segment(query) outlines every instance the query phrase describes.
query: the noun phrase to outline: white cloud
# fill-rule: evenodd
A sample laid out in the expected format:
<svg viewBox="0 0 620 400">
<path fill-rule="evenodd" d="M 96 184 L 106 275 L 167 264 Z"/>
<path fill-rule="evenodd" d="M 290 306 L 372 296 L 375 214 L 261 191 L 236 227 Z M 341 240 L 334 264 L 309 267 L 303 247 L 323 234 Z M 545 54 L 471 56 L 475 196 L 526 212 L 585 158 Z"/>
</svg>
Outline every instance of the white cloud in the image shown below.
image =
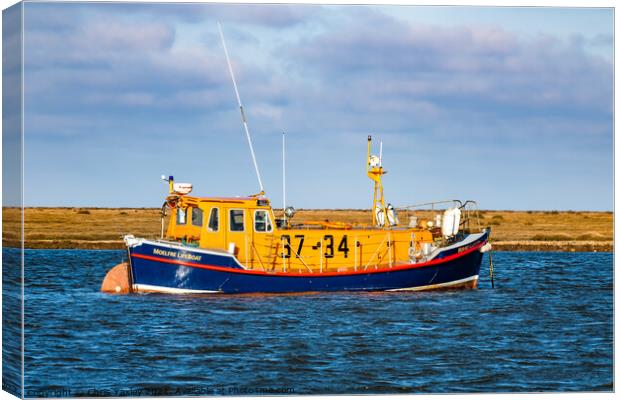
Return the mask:
<svg viewBox="0 0 620 400">
<path fill-rule="evenodd" d="M 50 16 L 47 25 L 30 2 L 30 22 L 26 34 L 26 79 L 28 124 L 32 138 L 54 136 L 64 143 L 79 139 L 97 145 L 105 141 L 113 147 L 131 132 L 132 141 L 146 147 L 156 139 L 171 146 L 175 137 L 236 139 L 234 152 L 218 141 L 218 151 L 206 150 L 214 161 L 224 165 L 246 145 L 240 133 L 238 109 L 219 40 L 209 27 L 215 17 L 231 23 L 229 45 L 234 48 L 233 65 L 252 130 L 260 139 L 255 141 L 259 158 L 278 146 L 279 133 L 284 129 L 294 137 L 307 138 L 298 157 L 300 164 L 305 153 L 316 154 L 322 161 L 338 159 L 346 145 L 354 146 L 370 132 L 385 136 L 392 144 L 393 155 L 402 154 L 404 159 L 391 161 L 404 169 L 424 166 L 440 149 L 453 158 L 477 163 L 488 154 L 504 154 L 505 170 L 517 164 L 534 142 L 536 154 L 558 154 L 558 171 L 570 153 L 584 161 L 601 151 L 603 161 L 611 159 L 605 151 L 611 143 L 612 68 L 610 62 L 585 50 L 605 41 L 605 37 L 564 38 L 548 34 L 526 36 L 489 24 L 444 25 L 414 24 L 382 13 L 371 7 L 226 6 L 159 8 L 155 5 L 135 7 L 62 7 L 61 15 L 42 8 Z M 161 161 L 166 158 L 157 145 L 142 157 Z M 320 182 L 310 176 L 307 187 L 320 187 Z M 435 171 L 437 179 L 448 179 L 447 171 Z M 189 151 L 199 160 L 203 153 L 192 146 Z M 531 159 L 532 167 L 546 165 L 543 160 Z M 416 159 L 404 149 L 415 148 Z M 316 174 L 330 174 L 327 166 Z M 334 147 L 321 148 L 319 143 L 329 143 Z M 356 162 L 351 154 L 341 159 Z M 198 21 L 209 21 L 204 29 Z M 351 190 L 334 186 L 332 190 Z"/>
</svg>

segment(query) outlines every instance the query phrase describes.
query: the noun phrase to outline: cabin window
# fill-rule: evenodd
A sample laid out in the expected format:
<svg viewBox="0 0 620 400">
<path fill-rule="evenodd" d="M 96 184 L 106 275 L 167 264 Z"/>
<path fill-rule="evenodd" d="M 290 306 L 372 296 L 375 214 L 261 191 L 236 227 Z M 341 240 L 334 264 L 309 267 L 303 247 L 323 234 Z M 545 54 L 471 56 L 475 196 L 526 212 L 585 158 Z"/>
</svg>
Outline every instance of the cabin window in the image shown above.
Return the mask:
<svg viewBox="0 0 620 400">
<path fill-rule="evenodd" d="M 230 215 L 229 221 L 230 231 L 244 231 L 244 210 L 233 209 L 235 210 L 229 210 L 229 217 Z"/>
<path fill-rule="evenodd" d="M 192 225 L 200 227 L 202 227 L 203 221 L 203 210 L 199 208 L 192 208 Z"/>
<path fill-rule="evenodd" d="M 177 208 L 176 223 L 178 225 L 185 225 L 187 221 L 187 210 L 182 208 Z"/>
<path fill-rule="evenodd" d="M 272 225 L 270 220 L 269 213 L 265 210 L 256 210 L 254 216 L 254 228 L 256 232 L 272 232 Z"/>
<path fill-rule="evenodd" d="M 207 230 L 213 232 L 217 232 L 219 229 L 219 208 L 211 208 L 208 225 Z"/>
</svg>

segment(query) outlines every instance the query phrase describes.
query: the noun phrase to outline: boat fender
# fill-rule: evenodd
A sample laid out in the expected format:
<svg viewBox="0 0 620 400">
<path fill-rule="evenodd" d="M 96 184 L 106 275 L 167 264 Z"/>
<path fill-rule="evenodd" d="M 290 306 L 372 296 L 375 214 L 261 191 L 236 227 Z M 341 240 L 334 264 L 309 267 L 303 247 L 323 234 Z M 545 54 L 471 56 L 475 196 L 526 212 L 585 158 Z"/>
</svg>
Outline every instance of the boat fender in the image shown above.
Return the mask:
<svg viewBox="0 0 620 400">
<path fill-rule="evenodd" d="M 444 213 L 442 224 L 441 226 L 442 234 L 444 238 L 448 238 L 453 236 L 457 234 L 459 230 L 461 212 L 457 207 L 447 209 Z"/>
<path fill-rule="evenodd" d="M 131 293 L 132 289 L 130 282 L 130 276 L 131 274 L 129 266 L 127 262 L 124 262 L 117 265 L 108 271 L 105 276 L 100 289 L 101 292 L 113 294 L 126 294 Z"/>
<path fill-rule="evenodd" d="M 395 226 L 399 224 L 399 221 L 395 210 L 393 206 L 389 203 L 388 202 L 387 211 L 387 220 L 389 225 L 391 226 Z"/>
<path fill-rule="evenodd" d="M 491 249 L 492 251 L 492 246 L 491 244 L 487 242 L 486 244 L 481 247 L 479 251 L 482 253 L 485 253 L 490 251 Z"/>
<path fill-rule="evenodd" d="M 378 227 L 383 227 L 385 224 L 385 215 L 384 211 L 380 206 L 376 206 L 375 210 L 376 218 L 376 223 Z"/>
</svg>

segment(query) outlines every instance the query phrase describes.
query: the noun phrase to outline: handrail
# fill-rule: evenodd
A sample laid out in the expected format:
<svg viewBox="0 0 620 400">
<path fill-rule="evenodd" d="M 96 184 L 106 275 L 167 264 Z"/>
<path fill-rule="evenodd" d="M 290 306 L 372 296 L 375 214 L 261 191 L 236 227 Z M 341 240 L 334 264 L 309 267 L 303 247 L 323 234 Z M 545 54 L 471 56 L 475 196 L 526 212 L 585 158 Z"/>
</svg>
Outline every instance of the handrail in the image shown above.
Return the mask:
<svg viewBox="0 0 620 400">
<path fill-rule="evenodd" d="M 289 245 L 289 247 L 290 249 L 301 262 L 309 271 L 309 272 L 313 273 L 313 270 L 308 266 L 300 255 L 295 251 L 293 247 Z M 292 263 L 288 264 L 291 265 L 292 265 Z"/>
<path fill-rule="evenodd" d="M 478 206 L 476 201 L 472 200 L 466 200 L 462 205 L 460 208 L 464 208 L 469 204 L 471 203 L 472 204 L 477 208 Z"/>
<path fill-rule="evenodd" d="M 352 228 L 353 224 L 341 222 L 333 221 L 335 222 L 325 221 L 319 221 L 310 220 L 306 221 L 302 221 L 297 224 L 302 226 L 297 229 L 310 226 L 320 226 L 321 228 L 342 229 L 346 230 Z"/>
<path fill-rule="evenodd" d="M 260 254 L 256 248 L 254 240 L 253 242 L 252 240 L 251 244 L 253 252 L 254 255 L 255 253 L 257 257 L 262 270 L 265 271 L 265 269 L 261 259 Z M 253 262 L 251 263 L 253 264 Z M 253 267 L 253 265 L 251 266 Z"/>
<path fill-rule="evenodd" d="M 459 204 L 459 208 L 461 208 L 463 203 L 459 200 L 457 199 L 453 199 L 455 200 L 445 200 L 430 202 L 417 204 L 413 205 L 405 206 L 394 207 L 397 209 L 403 209 L 408 210 L 406 209 L 418 208 L 418 207 L 431 205 L 433 206 L 439 204 L 453 203 L 457 203 Z"/>
<path fill-rule="evenodd" d="M 360 269 L 367 270 L 373 265 L 394 265 L 408 260 L 406 252 L 402 251 L 401 247 L 408 248 L 411 244 L 411 240 L 388 229 L 381 233 L 378 231 L 372 234 L 362 242 L 363 246 L 358 246 L 359 237 L 350 235 L 355 238 L 353 242 L 353 257 L 349 256 L 349 260 L 338 258 L 329 260 L 329 270 L 336 268 L 356 271 Z M 277 269 L 277 264 L 280 260 L 282 270 L 297 269 L 303 265 L 306 270 L 311 273 L 320 273 L 325 272 L 325 253 L 321 250 L 316 259 L 309 255 L 302 256 L 297 252 L 297 248 L 293 246 L 286 240 L 279 240 L 275 235 L 271 241 L 254 241 L 248 237 L 246 249 L 246 262 L 253 268 L 259 268 L 265 271 Z M 476 220 L 478 231 L 481 227 L 479 211 L 474 207 L 478 204 L 472 200 L 462 202 L 463 216 L 459 224 L 459 232 L 476 232 Z M 433 232 L 433 242 L 437 245 L 442 246 L 446 240 Z M 283 258 L 282 247 L 289 248 L 293 257 L 281 260 L 277 258 Z M 177 241 L 161 241 L 176 245 L 180 245 Z M 261 260 L 266 255 L 266 261 Z M 396 249 L 401 249 L 400 253 Z M 215 250 L 224 252 L 224 250 Z"/>
<path fill-rule="evenodd" d="M 372 264 L 381 265 L 392 265 L 408 260 L 401 258 L 395 258 L 396 249 L 402 246 L 408 247 L 411 244 L 410 239 L 397 239 L 392 236 L 391 231 L 379 236 L 381 240 L 369 242 L 363 242 L 368 250 L 374 248 L 373 252 L 367 262 L 361 262 L 361 256 L 370 254 L 365 251 L 360 251 L 360 248 L 356 246 L 354 240 L 354 251 L 356 260 L 352 265 L 345 260 L 332 260 L 330 269 L 337 267 L 356 271 L 359 269 L 368 270 Z M 299 254 L 293 246 L 290 246 L 291 254 L 294 258 L 287 258 L 286 264 L 287 270 L 297 269 L 302 265 L 311 273 L 319 273 L 326 272 L 325 268 L 320 268 L 320 263 L 325 261 L 323 257 L 310 267 L 309 263 L 305 261 L 305 258 Z M 250 243 L 252 254 L 256 254 L 257 258 L 255 259 L 263 270 L 267 270 L 267 265 L 261 260 L 259 248 L 273 250 L 278 254 L 277 258 L 281 258 L 281 254 L 278 250 L 283 242 L 279 241 L 275 241 L 273 245 L 252 241 Z M 299 264 L 297 264 L 297 257 L 299 260 Z M 270 270 L 274 269 L 273 265 Z"/>
<path fill-rule="evenodd" d="M 397 208 L 405 213 L 405 218 L 409 217 L 411 212 L 412 213 L 416 211 L 425 212 L 435 212 L 435 206 L 438 205 L 452 204 L 459 209 L 463 211 L 463 218 L 459 225 L 464 229 L 470 229 L 470 221 L 474 216 L 476 220 L 477 231 L 481 231 L 480 216 L 478 206 L 476 201 L 472 200 L 460 201 L 462 200 L 453 199 L 455 200 L 443 200 L 439 201 L 422 203 L 414 205 L 406 206 Z M 425 206 L 431 206 L 431 209 L 419 209 Z M 474 213 L 473 217 L 470 213 Z"/>
<path fill-rule="evenodd" d="M 368 268 L 368 267 L 376 255 L 378 254 L 379 250 L 383 244 L 388 239 L 388 235 L 386 235 L 383 241 L 379 244 L 371 257 L 366 265 L 365 264 L 364 270 L 367 270 Z M 375 266 L 376 268 L 376 265 Z"/>
</svg>

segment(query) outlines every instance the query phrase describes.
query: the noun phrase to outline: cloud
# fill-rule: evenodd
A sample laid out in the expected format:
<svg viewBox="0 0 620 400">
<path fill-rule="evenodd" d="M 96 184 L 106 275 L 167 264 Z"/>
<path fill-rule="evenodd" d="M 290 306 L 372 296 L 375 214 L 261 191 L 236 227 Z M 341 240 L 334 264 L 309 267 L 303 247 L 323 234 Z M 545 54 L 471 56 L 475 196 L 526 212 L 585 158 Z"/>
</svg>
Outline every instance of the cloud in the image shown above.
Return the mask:
<svg viewBox="0 0 620 400">
<path fill-rule="evenodd" d="M 120 56 L 142 55 L 170 49 L 174 41 L 174 30 L 171 25 L 158 22 L 135 22 L 123 21 L 119 19 L 102 21 L 95 18 L 90 18 L 80 23 L 74 23 L 63 30 L 52 32 L 33 26 L 29 20 L 26 25 L 27 34 L 25 35 L 26 61 L 30 67 L 38 67 L 45 68 L 63 66 L 69 67 L 74 66 L 80 67 L 92 65 L 106 65 Z"/>
<path fill-rule="evenodd" d="M 104 53 L 110 51 L 123 51 L 132 52 L 137 50 L 141 52 L 155 50 L 162 50 L 171 48 L 174 38 L 174 30 L 169 24 L 159 23 L 137 23 L 139 24 L 119 21 L 92 21 L 87 25 L 81 25 L 79 30 L 75 34 L 76 45 L 81 51 L 90 46 L 99 50 L 97 52 Z"/>
<path fill-rule="evenodd" d="M 320 7 L 308 5 L 266 4 L 213 4 L 204 6 L 208 10 L 211 19 L 253 25 L 264 26 L 274 29 L 293 27 L 297 25 L 306 23 L 308 19 L 315 15 L 320 11 Z"/>
<path fill-rule="evenodd" d="M 387 114 L 392 116 L 385 125 L 391 130 L 410 129 L 407 113 L 423 123 L 447 116 L 465 118 L 471 113 L 483 116 L 508 117 L 550 115 L 586 116 L 611 114 L 611 66 L 609 62 L 584 50 L 585 42 L 574 38 L 565 40 L 549 35 L 522 37 L 496 26 L 482 25 L 436 26 L 410 23 L 367 8 L 355 8 L 338 20 L 324 19 L 324 29 L 313 35 L 294 36 L 272 50 L 270 63 L 258 65 L 236 53 L 233 64 L 245 96 L 261 104 L 261 115 L 277 116 L 292 124 L 304 121 L 287 121 L 287 116 L 302 119 L 301 112 L 333 110 L 341 115 L 340 120 L 322 119 L 322 123 L 345 127 L 352 120 L 364 121 Z M 43 28 L 31 24 L 26 41 L 27 48 L 26 65 L 30 72 L 27 86 L 41 107 L 59 107 L 51 98 L 56 87 L 61 86 L 87 106 L 119 108 L 188 109 L 218 110 L 230 103 L 230 84 L 218 38 L 209 29 L 198 47 L 176 46 L 175 14 L 166 21 L 156 7 L 136 8 L 138 17 L 132 19 L 107 7 L 83 7 L 71 18 L 54 14 Z M 275 29 L 300 23 L 312 17 L 320 20 L 335 9 L 262 5 L 243 6 L 208 5 L 212 15 L 265 25 Z M 247 30 L 232 29 L 231 41 L 258 44 L 259 40 L 248 40 Z M 67 21 L 66 29 L 50 32 L 47 28 L 60 26 L 62 21 Z M 37 13 L 31 12 L 34 21 L 40 21 Z M 298 112 L 291 108 L 298 105 L 304 107 Z"/>
<path fill-rule="evenodd" d="M 51 6 L 28 3 L 26 34 L 26 108 L 28 136 L 50 155 L 53 146 L 59 156 L 65 149 L 61 144 L 76 144 L 98 148 L 97 154 L 124 146 L 145 148 L 140 161 L 130 152 L 116 154 L 119 163 L 137 171 L 188 164 L 197 175 L 206 156 L 213 165 L 246 165 L 247 147 L 240 124 L 237 105 L 214 21 L 222 20 L 259 160 L 267 165 L 266 180 L 278 175 L 272 149 L 279 148 L 279 132 L 286 130 L 301 149 L 290 159 L 297 162 L 297 177 L 305 172 L 299 165 L 313 169 L 304 180 L 304 191 L 332 190 L 336 199 L 351 186 L 322 188 L 325 180 L 317 177 L 334 175 L 330 162 L 338 160 L 343 171 L 357 174 L 358 152 L 365 154 L 364 141 L 368 133 L 384 137 L 393 162 L 404 174 L 415 174 L 437 163 L 436 154 L 442 154 L 447 161 L 423 174 L 420 183 L 442 191 L 438 182 L 451 180 L 459 162 L 478 167 L 489 157 L 498 164 L 493 173 L 516 177 L 515 167 L 527 159 L 530 170 L 549 168 L 545 161 L 554 162 L 553 171 L 569 168 L 569 158 L 596 166 L 598 176 L 607 177 L 604 167 L 612 137 L 612 63 L 590 51 L 592 46 L 605 46 L 607 36 L 531 34 L 524 35 L 490 24 L 421 24 L 382 13 L 378 7 L 330 7 L 273 5 L 177 5 L 165 8 L 163 4 Z M 231 185 L 235 179 L 219 177 L 208 185 Z M 91 163 L 91 170 L 98 169 L 93 157 L 79 160 Z M 313 165 L 303 158 L 313 153 Z"/>
<path fill-rule="evenodd" d="M 103 20 L 100 14 L 92 12 L 84 14 L 72 9 L 75 13 L 63 29 L 48 31 L 49 24 L 41 28 L 32 21 L 39 21 L 36 17 L 27 23 L 25 66 L 27 73 L 25 85 L 30 110 L 44 113 L 107 112 L 115 113 L 134 108 L 179 109 L 189 107 L 218 107 L 221 102 L 214 101 L 214 92 L 221 86 L 228 83 L 221 50 L 213 51 L 207 46 L 200 48 L 180 48 L 175 45 L 176 29 L 171 22 L 144 20 L 130 21 L 123 14 Z M 212 100 L 206 103 L 198 103 L 205 99 L 205 93 Z M 29 15 L 40 15 L 32 9 Z"/>
<path fill-rule="evenodd" d="M 383 129 L 401 131 L 427 129 L 440 118 L 460 120 L 464 123 L 505 118 L 510 119 L 559 116 L 571 120 L 599 118 L 610 119 L 612 111 L 612 68 L 610 62 L 586 51 L 583 43 L 547 35 L 524 37 L 495 26 L 469 25 L 446 27 L 408 23 L 380 13 L 363 11 L 352 15 L 338 26 L 309 38 L 284 45 L 273 54 L 287 54 L 286 64 L 289 71 L 308 78 L 323 90 L 309 90 L 310 96 L 319 93 L 311 102 L 340 109 L 342 119 L 351 114 L 364 115 L 361 120 L 388 120 Z M 506 131 L 496 134 L 510 134 Z"/>
</svg>

